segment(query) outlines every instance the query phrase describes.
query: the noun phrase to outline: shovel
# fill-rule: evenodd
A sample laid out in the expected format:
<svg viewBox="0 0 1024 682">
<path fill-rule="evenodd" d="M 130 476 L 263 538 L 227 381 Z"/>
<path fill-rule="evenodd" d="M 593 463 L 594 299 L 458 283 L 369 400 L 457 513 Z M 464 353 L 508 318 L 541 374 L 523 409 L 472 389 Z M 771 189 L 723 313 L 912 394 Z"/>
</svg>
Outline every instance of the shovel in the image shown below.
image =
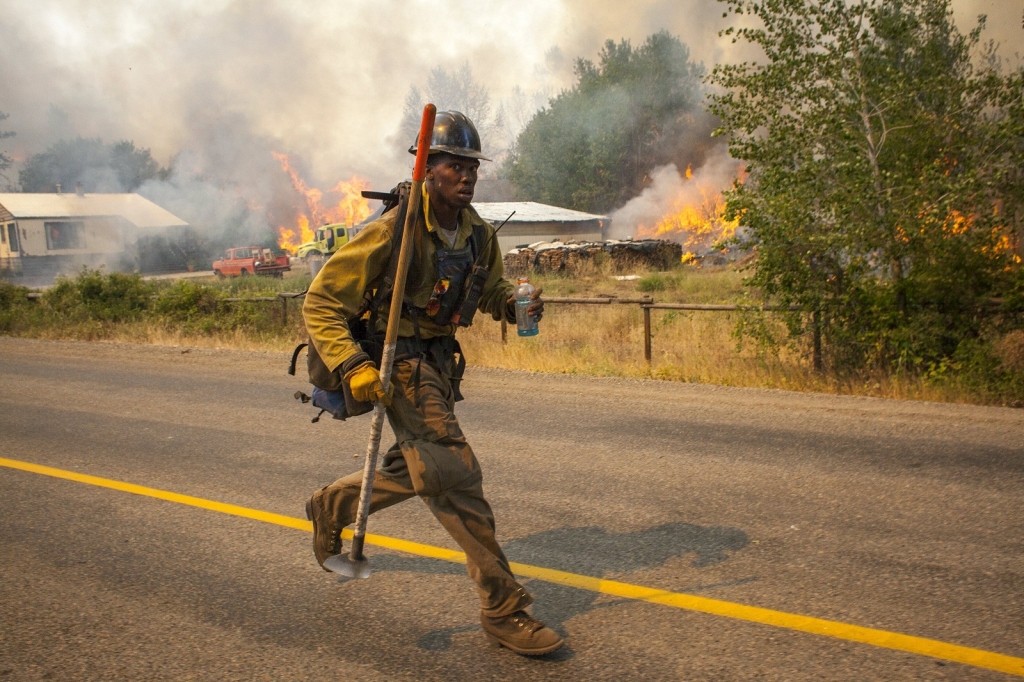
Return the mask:
<svg viewBox="0 0 1024 682">
<path fill-rule="evenodd" d="M 422 201 L 422 188 L 426 170 L 426 163 L 432 140 L 436 108 L 433 104 L 427 104 L 424 108 L 418 139 L 417 150 L 405 220 L 405 225 L 393 287 L 380 371 L 381 382 L 386 393 L 390 392 L 391 378 L 407 274 L 413 251 L 413 231 L 419 218 Z M 368 578 L 371 573 L 369 563 L 363 553 L 364 541 L 383 424 L 386 412 L 385 404 L 378 400 L 374 406 L 360 495 L 350 551 L 348 555 L 340 554 L 329 557 L 324 563 L 324 567 L 336 573 L 352 578 Z"/>
</svg>

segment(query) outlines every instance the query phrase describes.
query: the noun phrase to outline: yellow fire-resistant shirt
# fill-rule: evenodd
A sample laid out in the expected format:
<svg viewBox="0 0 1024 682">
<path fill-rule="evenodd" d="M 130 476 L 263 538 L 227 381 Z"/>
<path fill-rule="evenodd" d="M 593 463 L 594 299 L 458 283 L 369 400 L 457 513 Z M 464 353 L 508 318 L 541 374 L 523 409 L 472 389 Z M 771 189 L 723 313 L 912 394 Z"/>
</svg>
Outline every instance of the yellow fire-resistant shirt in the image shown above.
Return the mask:
<svg viewBox="0 0 1024 682">
<path fill-rule="evenodd" d="M 317 351 L 331 372 L 361 350 L 352 337 L 346 320 L 356 314 L 362 305 L 364 292 L 379 285 L 390 259 L 395 228 L 396 208 L 370 224 L 332 255 L 310 285 L 303 307 L 304 324 Z M 481 262 L 491 270 L 477 308 L 497 320 L 504 318 L 514 323 L 514 312 L 506 303 L 514 288 L 513 284 L 503 278 L 502 254 L 496 238 L 490 238 L 495 229 L 470 207 L 461 211 L 454 249 L 465 248 L 475 225 L 485 225 L 485 253 Z M 435 239 L 423 234 L 422 219 L 418 224 L 419 233 L 406 285 L 406 296 L 419 308 L 426 307 L 437 279 Z M 455 325 L 438 326 L 423 315 L 419 320 L 421 338 L 455 334 Z M 424 190 L 423 210 L 428 217 L 426 229 L 433 233 L 440 229 Z M 403 317 L 399 326 L 399 336 L 414 336 L 413 322 Z M 379 311 L 378 331 L 384 331 L 389 310 L 386 301 Z"/>
</svg>

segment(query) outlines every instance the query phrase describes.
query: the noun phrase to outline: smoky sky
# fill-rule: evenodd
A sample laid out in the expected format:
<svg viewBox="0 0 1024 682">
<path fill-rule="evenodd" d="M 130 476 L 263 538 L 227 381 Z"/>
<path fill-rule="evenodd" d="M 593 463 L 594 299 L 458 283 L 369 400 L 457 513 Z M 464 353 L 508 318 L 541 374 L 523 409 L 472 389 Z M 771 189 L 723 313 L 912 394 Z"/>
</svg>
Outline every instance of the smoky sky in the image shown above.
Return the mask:
<svg viewBox="0 0 1024 682">
<path fill-rule="evenodd" d="M 717 32 L 726 25 L 721 4 L 712 0 L 538 0 L 458 2 L 378 0 L 348 0 L 342 2 L 267 0 L 6 0 L 0 16 L 0 110 L 11 115 L 0 127 L 18 133 L 4 145 L 15 160 L 43 150 L 56 140 L 76 135 L 129 140 L 149 149 L 163 165 L 178 157 L 223 172 L 234 171 L 239 182 L 275 166 L 266 158 L 272 150 L 291 154 L 313 185 L 327 186 L 357 173 L 380 188 L 408 172 L 410 158 L 400 151 L 410 142 L 398 139 L 404 99 L 412 84 L 422 87 L 433 67 L 457 68 L 468 62 L 497 105 L 517 87 L 541 101 L 572 84 L 575 57 L 595 58 L 604 40 L 628 38 L 637 44 L 654 31 L 666 29 L 688 44 L 694 59 L 710 65 L 743 55 Z M 1024 0 L 958 0 L 954 5 L 960 30 L 968 31 L 978 13 L 989 14 L 987 36 L 1002 42 L 1004 55 L 1024 50 Z"/>
</svg>

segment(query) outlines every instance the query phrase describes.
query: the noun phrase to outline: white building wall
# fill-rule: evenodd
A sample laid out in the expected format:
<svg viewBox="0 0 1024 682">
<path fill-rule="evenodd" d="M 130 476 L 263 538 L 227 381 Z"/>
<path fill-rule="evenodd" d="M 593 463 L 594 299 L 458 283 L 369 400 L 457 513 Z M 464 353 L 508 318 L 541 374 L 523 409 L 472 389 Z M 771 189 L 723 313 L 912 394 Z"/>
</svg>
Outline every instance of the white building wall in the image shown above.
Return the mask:
<svg viewBox="0 0 1024 682">
<path fill-rule="evenodd" d="M 6 259 L 11 257 L 12 255 L 8 238 L 9 230 L 8 225 L 14 225 L 13 221 L 8 222 L 4 221 L 0 221 L 0 259 Z"/>
<path fill-rule="evenodd" d="M 550 221 L 546 222 L 528 222 L 516 223 L 514 216 L 497 234 L 497 239 L 503 255 L 513 248 L 523 245 L 540 242 L 563 241 L 600 241 L 604 239 L 602 221 L 594 220 L 567 222 Z"/>
<path fill-rule="evenodd" d="M 98 217 L 64 218 L 55 217 L 42 219 L 23 219 L 18 221 L 19 233 L 22 238 L 21 251 L 24 256 L 69 256 L 99 254 L 118 254 L 124 252 L 126 247 L 124 238 L 123 219 L 116 217 Z M 83 248 L 69 249 L 48 249 L 45 223 L 52 221 L 83 223 L 84 243 Z"/>
</svg>

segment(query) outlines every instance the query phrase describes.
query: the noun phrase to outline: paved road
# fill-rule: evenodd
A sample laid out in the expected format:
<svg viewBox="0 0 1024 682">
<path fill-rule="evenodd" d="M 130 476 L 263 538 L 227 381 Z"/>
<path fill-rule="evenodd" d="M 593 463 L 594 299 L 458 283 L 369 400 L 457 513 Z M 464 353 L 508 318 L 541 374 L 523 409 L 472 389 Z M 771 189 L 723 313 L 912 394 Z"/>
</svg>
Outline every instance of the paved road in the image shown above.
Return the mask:
<svg viewBox="0 0 1024 682">
<path fill-rule="evenodd" d="M 499 538 L 515 562 L 912 635 L 1018 657 L 1024 656 L 1024 411 L 660 383 L 470 370 L 458 412 L 485 471 L 485 487 L 497 515 Z M 549 659 L 527 659 L 487 646 L 478 628 L 474 589 L 460 565 L 372 547 L 373 578 L 340 583 L 314 565 L 308 532 L 0 466 L 0 679 L 478 680 L 767 679 L 1012 679 L 1003 673 L 894 650 L 532 580 L 536 614 L 569 637 L 569 647 Z M 313 413 L 290 398 L 303 382 L 284 375 L 284 355 L 0 339 L 0 456 L 296 517 L 312 489 L 359 468 L 368 421 L 308 423 Z M 412 500 L 371 518 L 371 533 L 456 549 L 422 504 Z"/>
</svg>

